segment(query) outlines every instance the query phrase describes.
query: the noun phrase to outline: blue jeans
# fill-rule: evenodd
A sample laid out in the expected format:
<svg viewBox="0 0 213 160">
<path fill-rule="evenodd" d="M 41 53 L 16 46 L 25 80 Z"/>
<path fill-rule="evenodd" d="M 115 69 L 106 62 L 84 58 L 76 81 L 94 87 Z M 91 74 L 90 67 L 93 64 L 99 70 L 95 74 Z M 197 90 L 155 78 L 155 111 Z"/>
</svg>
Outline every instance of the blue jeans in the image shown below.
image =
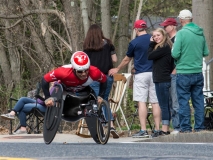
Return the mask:
<svg viewBox="0 0 213 160">
<path fill-rule="evenodd" d="M 163 82 L 159 83 L 155 83 L 156 92 L 159 104 L 161 109 L 162 121 L 162 125 L 168 125 L 169 127 L 171 118 L 169 102 L 170 98 L 170 93 L 169 91 L 171 86 L 171 82 Z"/>
<path fill-rule="evenodd" d="M 27 113 L 29 113 L 32 109 L 32 108 L 36 107 L 41 111 L 44 112 L 46 111 L 46 107 L 42 106 L 42 105 L 37 103 L 37 107 L 36 105 L 36 100 L 26 97 L 21 97 L 23 98 L 20 98 L 14 107 L 13 110 L 14 111 L 17 113 L 18 113 L 18 115 L 20 122 L 21 126 L 26 127 L 26 117 Z"/>
<path fill-rule="evenodd" d="M 108 98 L 112 87 L 113 81 L 113 76 L 110 76 L 106 75 L 107 77 L 107 86 L 104 96 L 104 101 L 105 99 L 108 103 Z M 94 80 L 90 86 L 94 91 L 96 95 L 97 96 L 98 96 L 100 88 L 100 82 L 95 81 Z M 113 122 L 113 119 L 114 121 L 111 111 L 110 114 L 110 118 Z M 104 112 L 106 113 L 105 110 Z"/>
<path fill-rule="evenodd" d="M 204 102 L 203 89 L 204 83 L 203 74 L 201 73 L 196 73 L 194 74 L 177 74 L 177 92 L 179 103 L 180 108 L 179 109 L 179 114 L 181 131 L 186 132 L 190 132 L 192 131 L 191 122 L 191 112 L 189 102 L 191 96 L 191 98 L 192 104 L 194 108 L 194 117 L 195 121 L 194 130 L 196 131 L 203 130 L 204 128 Z"/>
<path fill-rule="evenodd" d="M 179 132 L 180 128 L 179 115 L 179 105 L 177 96 L 176 83 L 176 74 L 171 74 L 171 81 L 170 96 L 170 104 L 171 102 L 170 107 L 171 115 L 172 123 L 174 130 L 178 130 Z"/>
</svg>

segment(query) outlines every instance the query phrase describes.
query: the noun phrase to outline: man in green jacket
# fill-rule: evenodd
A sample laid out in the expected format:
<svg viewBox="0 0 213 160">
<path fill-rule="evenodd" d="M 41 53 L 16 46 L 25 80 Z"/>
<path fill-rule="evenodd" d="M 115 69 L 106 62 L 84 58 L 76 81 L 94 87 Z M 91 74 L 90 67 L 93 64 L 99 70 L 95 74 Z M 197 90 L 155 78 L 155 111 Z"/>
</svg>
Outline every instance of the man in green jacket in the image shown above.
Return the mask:
<svg viewBox="0 0 213 160">
<path fill-rule="evenodd" d="M 192 132 L 191 121 L 191 116 L 189 102 L 191 96 L 193 106 L 195 111 L 194 116 L 195 120 L 194 131 L 200 131 L 204 129 L 204 101 L 203 92 L 204 80 L 202 72 L 203 61 L 203 57 L 208 56 L 209 52 L 203 31 L 199 26 L 192 22 L 192 13 L 188 10 L 181 10 L 178 17 L 181 24 L 183 26 L 181 30 L 177 32 L 172 50 L 172 57 L 175 59 L 177 75 L 177 92 L 179 104 L 180 106 L 179 111 L 179 115 L 181 132 Z"/>
</svg>

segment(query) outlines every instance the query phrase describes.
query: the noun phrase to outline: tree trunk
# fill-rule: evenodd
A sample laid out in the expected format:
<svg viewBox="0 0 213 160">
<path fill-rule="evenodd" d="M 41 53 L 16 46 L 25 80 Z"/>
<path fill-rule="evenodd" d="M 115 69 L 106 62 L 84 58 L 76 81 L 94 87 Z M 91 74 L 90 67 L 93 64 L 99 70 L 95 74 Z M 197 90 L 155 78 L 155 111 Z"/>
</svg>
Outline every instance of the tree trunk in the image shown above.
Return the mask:
<svg viewBox="0 0 213 160">
<path fill-rule="evenodd" d="M 85 37 L 90 26 L 89 20 L 88 16 L 89 17 L 88 13 L 87 2 L 85 0 L 81 0 L 81 9 L 83 21 L 84 31 L 84 33 Z"/>
<path fill-rule="evenodd" d="M 105 37 L 110 39 L 111 37 L 111 22 L 110 7 L 110 0 L 101 0 L 101 17 L 102 27 L 103 33 Z"/>
<path fill-rule="evenodd" d="M 120 0 L 119 8 L 117 18 L 115 24 L 115 25 L 114 29 L 115 27 L 112 38 L 112 42 L 114 45 L 116 34 L 118 30 L 117 31 L 119 19 L 120 17 L 120 13 L 122 8 L 122 4 L 123 0 Z"/>
<path fill-rule="evenodd" d="M 3 48 L 4 44 L 2 42 L 1 38 L 0 40 L 0 54 L 1 52 L 0 57 L 0 63 L 1 69 L 3 74 L 4 82 L 6 85 L 7 87 L 12 81 L 12 76 L 9 63 L 7 59 L 6 53 L 4 47 Z"/>
<path fill-rule="evenodd" d="M 19 84 L 21 80 L 20 71 L 20 56 L 18 51 L 14 45 L 13 46 L 14 38 L 14 37 L 11 32 L 7 29 L 6 28 L 5 35 L 7 40 L 7 44 L 9 55 L 10 63 L 10 67 L 12 74 L 12 80 L 16 83 L 14 84 Z M 10 24 L 8 20 L 6 20 L 5 26 L 8 27 L 10 26 Z"/>
<path fill-rule="evenodd" d="M 93 5 L 92 1 L 93 3 L 93 0 L 88 0 L 86 1 L 87 3 L 88 13 L 89 15 L 90 25 L 95 23 L 96 21 L 96 20 L 97 14 L 96 16 L 97 12 L 97 7 L 98 9 L 97 5 Z"/>
<path fill-rule="evenodd" d="M 138 7 L 137 15 L 135 19 L 135 21 L 140 19 L 141 12 L 143 3 L 143 0 L 140 0 Z M 136 35 L 137 34 L 133 31 L 135 30 L 133 30 L 131 39 L 134 39 Z M 136 2 L 135 4 L 137 4 Z M 134 22 L 133 23 L 134 25 Z"/>
<path fill-rule="evenodd" d="M 213 34 L 212 30 L 213 26 L 213 21 L 212 17 L 213 13 L 213 1 L 211 0 L 193 0 L 192 2 L 192 6 L 193 22 L 194 22 L 204 29 L 204 32 L 210 52 L 209 56 L 204 59 L 206 60 L 204 61 L 209 62 L 210 59 L 213 58 Z M 213 63 L 210 63 L 210 73 L 209 71 L 210 79 L 210 90 L 212 90 L 213 88 Z"/>
<path fill-rule="evenodd" d="M 141 11 L 142 10 L 143 0 L 140 0 L 138 7 L 138 10 L 137 15 L 134 22 L 132 23 L 133 25 L 135 21 L 140 19 Z M 134 64 L 133 63 L 133 58 L 128 65 L 128 73 L 130 73 L 132 68 L 133 68 Z M 131 39 L 134 39 L 136 35 L 135 30 L 134 32 L 134 28 L 132 34 Z M 136 2 L 135 5 L 137 4 Z"/>
<path fill-rule="evenodd" d="M 71 38 L 71 42 L 70 42 L 72 47 L 72 51 L 74 52 L 79 50 L 82 49 L 82 44 L 80 39 L 81 31 L 82 30 L 80 26 L 81 20 L 81 15 L 79 11 L 80 10 L 78 4 L 78 0 L 61 0 L 64 7 L 65 18 L 66 20 L 66 24 L 68 31 L 69 35 Z"/>
<path fill-rule="evenodd" d="M 118 64 L 116 65 L 120 64 L 120 63 L 126 54 L 128 47 L 129 41 L 130 43 L 129 30 L 129 2 L 131 1 L 127 0 L 123 0 L 125 1 L 122 1 L 122 9 L 120 15 L 118 34 L 118 50 L 117 54 L 118 60 Z M 126 73 L 127 71 L 127 66 L 126 68 L 121 70 L 120 72 L 122 73 L 122 72 Z"/>
<path fill-rule="evenodd" d="M 44 38 L 44 39 L 46 46 L 48 52 L 52 55 L 53 55 L 53 49 L 54 51 L 53 47 L 54 49 L 53 44 L 51 38 L 52 35 L 51 34 L 48 29 L 49 24 L 48 21 L 48 15 L 46 14 L 39 14 L 38 17 L 39 15 L 39 20 L 41 31 L 41 33 Z M 47 9 L 47 5 L 46 7 L 44 1 L 36 0 L 31 0 L 31 1 L 34 5 L 35 6 L 37 7 L 35 8 L 43 9 Z"/>
</svg>

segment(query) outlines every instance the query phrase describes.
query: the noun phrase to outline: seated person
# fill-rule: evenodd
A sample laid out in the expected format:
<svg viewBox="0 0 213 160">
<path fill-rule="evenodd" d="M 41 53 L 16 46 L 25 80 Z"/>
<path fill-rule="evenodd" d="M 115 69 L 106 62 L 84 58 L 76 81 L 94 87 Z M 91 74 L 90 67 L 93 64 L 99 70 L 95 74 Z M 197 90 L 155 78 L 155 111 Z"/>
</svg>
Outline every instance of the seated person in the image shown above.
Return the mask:
<svg viewBox="0 0 213 160">
<path fill-rule="evenodd" d="M 98 103 L 101 103 L 103 99 L 107 84 L 106 81 L 106 75 L 101 72 L 98 68 L 90 65 L 90 60 L 87 54 L 81 51 L 74 52 L 71 58 L 71 64 L 60 67 L 44 75 L 42 79 L 42 87 L 45 97 L 45 103 L 47 107 L 55 106 L 54 105 L 54 100 L 50 95 L 50 93 L 48 89 L 49 83 L 55 81 L 60 81 L 65 87 L 68 92 L 76 93 L 83 90 L 84 89 L 88 86 L 94 81 L 96 81 L 100 82 L 100 91 L 97 98 L 98 99 Z"/>
<path fill-rule="evenodd" d="M 34 92 L 34 96 L 29 98 L 30 97 L 21 97 L 16 104 L 10 113 L 4 114 L 1 115 L 1 118 L 8 120 L 13 120 L 15 119 L 15 115 L 18 115 L 19 121 L 20 119 L 21 128 L 15 132 L 13 133 L 16 134 L 25 134 L 27 133 L 26 124 L 26 117 L 27 113 L 28 113 L 36 106 L 41 112 L 45 112 L 46 111 L 46 107 L 43 101 L 39 99 L 37 99 L 37 107 L 36 104 L 36 100 L 32 98 L 36 97 L 35 96 L 35 92 L 36 91 L 32 90 Z M 50 84 L 50 92 L 54 91 L 53 90 L 52 85 L 54 83 Z M 28 93 L 31 92 L 30 90 Z"/>
</svg>

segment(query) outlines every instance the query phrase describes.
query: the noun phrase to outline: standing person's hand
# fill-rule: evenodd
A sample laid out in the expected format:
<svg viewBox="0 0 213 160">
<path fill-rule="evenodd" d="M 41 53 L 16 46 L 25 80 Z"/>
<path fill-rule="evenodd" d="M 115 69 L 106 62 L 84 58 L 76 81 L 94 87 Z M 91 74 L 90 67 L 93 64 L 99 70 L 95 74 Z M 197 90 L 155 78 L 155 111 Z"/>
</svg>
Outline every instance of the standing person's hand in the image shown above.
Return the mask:
<svg viewBox="0 0 213 160">
<path fill-rule="evenodd" d="M 136 71 L 134 67 L 131 69 L 131 73 L 132 75 L 135 74 Z"/>
<path fill-rule="evenodd" d="M 119 69 L 117 68 L 113 68 L 109 70 L 108 75 L 112 76 L 113 75 L 117 73 L 118 73 Z"/>
</svg>

